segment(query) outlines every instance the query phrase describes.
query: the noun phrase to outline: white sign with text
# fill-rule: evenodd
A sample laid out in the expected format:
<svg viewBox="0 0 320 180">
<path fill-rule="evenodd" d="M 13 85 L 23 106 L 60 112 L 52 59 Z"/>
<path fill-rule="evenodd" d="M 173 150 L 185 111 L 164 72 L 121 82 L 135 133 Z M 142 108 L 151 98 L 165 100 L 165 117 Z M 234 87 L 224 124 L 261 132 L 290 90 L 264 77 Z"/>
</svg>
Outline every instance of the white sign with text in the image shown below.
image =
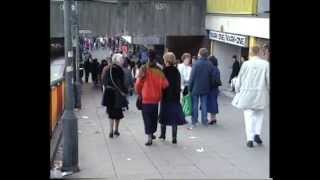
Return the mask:
<svg viewBox="0 0 320 180">
<path fill-rule="evenodd" d="M 215 31 L 209 31 L 209 39 L 215 40 L 231 44 L 243 47 L 248 47 L 248 37 L 246 36 L 239 35 L 227 33 Z"/>
</svg>

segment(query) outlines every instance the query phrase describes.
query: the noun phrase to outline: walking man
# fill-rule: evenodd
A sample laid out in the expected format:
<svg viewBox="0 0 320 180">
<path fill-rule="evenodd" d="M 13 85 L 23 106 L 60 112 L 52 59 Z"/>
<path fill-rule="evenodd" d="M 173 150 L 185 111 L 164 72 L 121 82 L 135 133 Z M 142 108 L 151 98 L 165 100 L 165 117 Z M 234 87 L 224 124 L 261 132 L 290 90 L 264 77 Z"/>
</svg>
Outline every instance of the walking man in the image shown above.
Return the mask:
<svg viewBox="0 0 320 180">
<path fill-rule="evenodd" d="M 260 137 L 264 115 L 264 109 L 267 105 L 267 98 L 269 90 L 270 85 L 269 74 L 269 62 L 262 59 L 258 56 L 260 52 L 260 48 L 256 46 L 252 48 L 252 56 L 249 60 L 244 62 L 241 68 L 237 79 L 235 85 L 235 89 L 236 93 L 237 93 L 232 102 L 232 105 L 240 109 L 243 109 L 244 113 L 245 126 L 247 142 L 247 146 L 251 148 L 253 147 L 253 141 L 260 145 L 263 143 Z"/>
</svg>

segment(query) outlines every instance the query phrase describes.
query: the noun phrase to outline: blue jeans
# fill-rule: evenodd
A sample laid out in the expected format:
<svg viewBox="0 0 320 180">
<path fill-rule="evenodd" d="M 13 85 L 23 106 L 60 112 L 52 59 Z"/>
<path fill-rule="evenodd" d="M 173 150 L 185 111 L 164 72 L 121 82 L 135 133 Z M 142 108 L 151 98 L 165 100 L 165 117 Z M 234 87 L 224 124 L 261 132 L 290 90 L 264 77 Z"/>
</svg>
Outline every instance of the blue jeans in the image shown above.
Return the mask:
<svg viewBox="0 0 320 180">
<path fill-rule="evenodd" d="M 207 101 L 208 95 L 199 95 L 195 96 L 192 96 L 192 107 L 193 105 L 192 114 L 192 124 L 195 125 L 198 121 L 198 113 L 199 109 L 198 104 L 199 106 L 199 100 L 200 98 L 201 110 L 201 114 L 202 124 L 207 125 L 208 122 L 207 117 Z"/>
</svg>

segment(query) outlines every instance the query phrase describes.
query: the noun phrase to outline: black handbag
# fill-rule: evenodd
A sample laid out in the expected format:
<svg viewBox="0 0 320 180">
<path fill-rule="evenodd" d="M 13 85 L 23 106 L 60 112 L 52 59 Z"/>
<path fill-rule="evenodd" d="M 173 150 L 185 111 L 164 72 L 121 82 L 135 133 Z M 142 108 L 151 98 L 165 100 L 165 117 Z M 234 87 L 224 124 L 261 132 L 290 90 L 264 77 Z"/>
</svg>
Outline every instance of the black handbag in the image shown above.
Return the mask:
<svg viewBox="0 0 320 180">
<path fill-rule="evenodd" d="M 138 96 L 136 102 L 136 106 L 138 110 L 142 110 L 142 97 L 140 96 Z"/>
</svg>

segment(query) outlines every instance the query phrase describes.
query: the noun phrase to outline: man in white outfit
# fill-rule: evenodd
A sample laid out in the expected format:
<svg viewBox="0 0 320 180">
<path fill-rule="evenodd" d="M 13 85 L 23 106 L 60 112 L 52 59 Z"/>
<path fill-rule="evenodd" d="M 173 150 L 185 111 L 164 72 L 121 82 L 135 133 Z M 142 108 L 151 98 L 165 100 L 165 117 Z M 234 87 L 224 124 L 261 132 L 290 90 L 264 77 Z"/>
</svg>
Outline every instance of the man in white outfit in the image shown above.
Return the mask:
<svg viewBox="0 0 320 180">
<path fill-rule="evenodd" d="M 260 137 L 264 115 L 264 109 L 267 105 L 267 99 L 270 85 L 269 74 L 269 62 L 258 57 L 260 51 L 259 47 L 256 46 L 252 48 L 252 57 L 248 61 L 244 62 L 241 68 L 235 83 L 235 89 L 236 93 L 237 93 L 232 102 L 232 105 L 240 109 L 244 110 L 245 127 L 248 147 L 253 147 L 253 141 L 260 145 L 263 143 Z"/>
</svg>

